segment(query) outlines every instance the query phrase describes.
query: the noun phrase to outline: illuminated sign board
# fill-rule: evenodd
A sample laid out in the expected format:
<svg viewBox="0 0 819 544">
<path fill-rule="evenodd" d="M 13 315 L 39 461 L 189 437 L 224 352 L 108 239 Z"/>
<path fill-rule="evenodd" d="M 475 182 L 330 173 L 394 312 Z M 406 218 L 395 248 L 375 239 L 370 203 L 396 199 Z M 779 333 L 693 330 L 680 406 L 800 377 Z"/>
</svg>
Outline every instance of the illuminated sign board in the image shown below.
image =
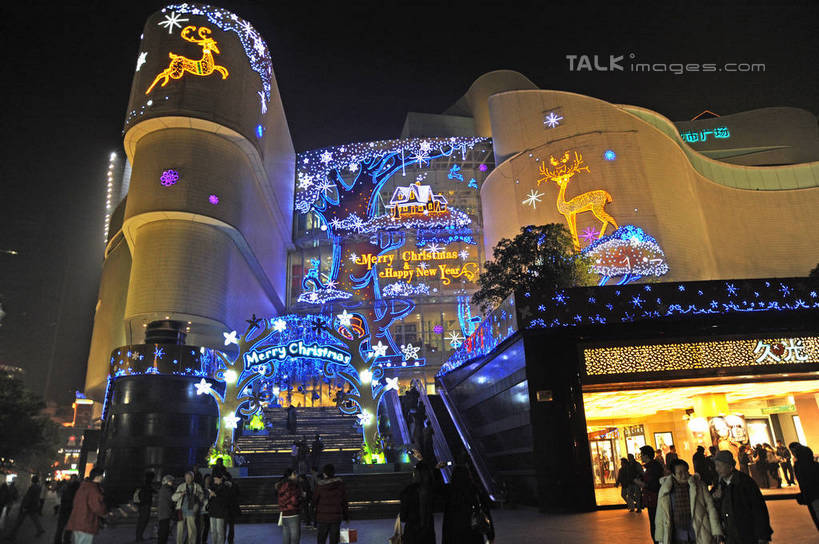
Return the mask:
<svg viewBox="0 0 819 544">
<path fill-rule="evenodd" d="M 346 352 L 331 346 L 320 346 L 316 344 L 309 345 L 301 340 L 297 340 L 284 345 L 265 346 L 259 349 L 255 349 L 244 354 L 244 358 L 245 368 L 249 368 L 254 365 L 276 360 L 281 361 L 285 359 L 289 356 L 298 357 L 310 357 L 329 362 L 344 364 L 348 364 L 352 357 Z"/>
<path fill-rule="evenodd" d="M 688 143 L 702 143 L 706 142 L 709 135 L 716 139 L 726 139 L 730 138 L 730 132 L 728 127 L 717 127 L 708 130 L 694 131 L 689 131 L 679 132 L 682 139 Z"/>
</svg>

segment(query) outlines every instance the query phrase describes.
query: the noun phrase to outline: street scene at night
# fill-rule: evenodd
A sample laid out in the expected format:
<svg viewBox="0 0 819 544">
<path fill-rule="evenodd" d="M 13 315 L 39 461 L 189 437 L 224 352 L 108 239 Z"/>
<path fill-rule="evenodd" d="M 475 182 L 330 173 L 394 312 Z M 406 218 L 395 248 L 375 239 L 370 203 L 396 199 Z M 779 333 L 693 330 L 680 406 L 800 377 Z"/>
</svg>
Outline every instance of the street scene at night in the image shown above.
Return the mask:
<svg viewBox="0 0 819 544">
<path fill-rule="evenodd" d="M 322 543 L 467 544 L 535 542 L 701 544 L 819 543 L 819 242 L 819 93 L 819 6 L 814 3 L 665 5 L 597 4 L 355 2 L 342 5 L 224 0 L 223 4 L 131 2 L 45 4 L 11 6 L 0 22 L 5 56 L 0 241 L 0 543 Z"/>
</svg>

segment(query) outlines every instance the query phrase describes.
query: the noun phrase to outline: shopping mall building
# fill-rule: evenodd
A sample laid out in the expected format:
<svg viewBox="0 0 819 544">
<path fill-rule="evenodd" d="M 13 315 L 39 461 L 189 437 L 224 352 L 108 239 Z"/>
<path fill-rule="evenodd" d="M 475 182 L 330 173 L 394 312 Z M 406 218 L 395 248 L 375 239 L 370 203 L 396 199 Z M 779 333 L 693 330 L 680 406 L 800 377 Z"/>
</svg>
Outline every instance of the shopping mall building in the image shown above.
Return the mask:
<svg viewBox="0 0 819 544">
<path fill-rule="evenodd" d="M 819 444 L 819 287 L 804 278 L 819 260 L 812 230 L 819 201 L 819 133 L 816 116 L 804 110 L 776 107 L 674 123 L 656 112 L 566 92 L 541 90 L 516 71 L 495 71 L 479 77 L 462 98 L 442 114 L 408 114 L 401 134 L 393 140 L 363 141 L 295 154 L 266 43 L 249 23 L 220 8 L 179 3 L 152 15 L 145 25 L 124 128 L 126 194 L 111 215 L 86 379 L 86 394 L 103 403 L 105 466 L 122 473 L 201 462 L 223 419 L 249 415 L 261 405 L 333 406 L 336 393 L 353 382 L 362 399 L 419 380 L 430 395 L 439 393 L 488 490 L 520 501 L 581 510 L 606 503 L 619 458 L 643 445 L 674 446 L 687 459 L 697 444 L 790 441 Z M 524 225 L 566 224 L 578 250 L 588 256 L 601 285 L 548 294 L 518 293 L 482 321 L 467 302 L 497 241 L 515 236 Z M 369 360 L 367 368 L 327 367 L 331 357 Z M 354 354 L 344 340 L 366 337 Z M 240 398 L 255 399 L 239 412 Z M 331 341 L 323 329 L 341 334 Z"/>
</svg>

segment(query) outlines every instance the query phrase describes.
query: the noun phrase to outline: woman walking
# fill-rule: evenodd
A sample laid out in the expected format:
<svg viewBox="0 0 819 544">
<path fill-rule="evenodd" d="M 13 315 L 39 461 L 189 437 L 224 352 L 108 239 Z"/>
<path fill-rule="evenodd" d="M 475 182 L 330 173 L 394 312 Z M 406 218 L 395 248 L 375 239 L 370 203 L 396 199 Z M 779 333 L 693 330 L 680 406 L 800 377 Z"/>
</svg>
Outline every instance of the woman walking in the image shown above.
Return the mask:
<svg viewBox="0 0 819 544">
<path fill-rule="evenodd" d="M 484 544 L 486 538 L 490 544 L 495 540 L 494 527 L 489 507 L 489 501 L 474 483 L 467 467 L 463 465 L 457 465 L 453 471 L 451 483 L 444 486 L 445 506 L 442 531 L 443 535 L 442 544 Z"/>
<path fill-rule="evenodd" d="M 797 499 L 798 503 L 806 505 L 817 528 L 819 531 L 819 464 L 816 463 L 812 450 L 808 447 L 796 442 L 789 444 L 789 448 L 795 459 L 794 468 L 794 473 L 800 489 L 800 493 Z"/>
<path fill-rule="evenodd" d="M 302 492 L 298 482 L 298 474 L 291 469 L 287 469 L 284 474 L 284 478 L 275 485 L 278 497 L 278 503 L 280 511 L 280 524 L 282 527 L 282 544 L 298 544 L 300 540 L 300 518 L 299 514 L 301 506 Z"/>
<path fill-rule="evenodd" d="M 713 544 L 715 537 L 722 536 L 719 515 L 707 487 L 697 475 L 691 476 L 688 471 L 689 467 L 685 460 L 677 459 L 670 466 L 672 474 L 661 479 L 655 522 L 656 527 L 654 537 L 655 541 L 661 544 Z"/>
</svg>

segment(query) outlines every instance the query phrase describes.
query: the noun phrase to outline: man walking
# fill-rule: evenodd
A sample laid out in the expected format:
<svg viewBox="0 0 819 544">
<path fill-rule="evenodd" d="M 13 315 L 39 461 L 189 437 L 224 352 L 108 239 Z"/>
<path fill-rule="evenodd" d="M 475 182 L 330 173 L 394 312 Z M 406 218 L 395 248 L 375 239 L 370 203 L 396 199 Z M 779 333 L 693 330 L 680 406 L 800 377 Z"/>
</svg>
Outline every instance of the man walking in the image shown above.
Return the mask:
<svg viewBox="0 0 819 544">
<path fill-rule="evenodd" d="M 791 460 L 791 453 L 787 447 L 786 448 L 782 440 L 777 440 L 776 455 L 780 461 L 780 466 L 787 482 L 788 486 L 792 486 L 795 485 L 794 472 Z"/>
<path fill-rule="evenodd" d="M 640 487 L 642 491 L 642 499 L 643 505 L 648 511 L 652 541 L 654 541 L 655 529 L 655 521 L 658 497 L 660 486 L 660 480 L 664 475 L 664 466 L 656 459 L 654 450 L 650 445 L 645 445 L 640 448 L 641 459 L 644 465 L 645 470 L 641 478 L 635 479 L 634 483 Z"/>
<path fill-rule="evenodd" d="M 80 485 L 77 475 L 71 475 L 70 479 L 63 489 L 60 499 L 56 534 L 55 535 L 54 544 L 69 544 L 72 540 L 70 532 L 64 530 L 70 517 L 73 507 L 73 502 Z"/>
<path fill-rule="evenodd" d="M 763 544 L 769 542 L 773 531 L 770 524 L 768 511 L 759 488 L 752 478 L 735 469 L 736 462 L 731 451 L 723 450 L 714 454 L 715 469 L 719 479 L 712 493 L 718 511 L 726 544 Z"/>
<path fill-rule="evenodd" d="M 16 536 L 17 532 L 23 523 L 26 517 L 29 517 L 36 528 L 38 537 L 45 532 L 40 522 L 40 500 L 41 488 L 39 484 L 39 477 L 35 474 L 31 479 L 31 485 L 23 497 L 17 521 L 11 534 L 13 540 Z"/>
<path fill-rule="evenodd" d="M 107 516 L 107 511 L 104 501 L 101 485 L 103 478 L 103 470 L 94 467 L 89 474 L 89 478 L 83 481 L 76 493 L 70 517 L 65 529 L 73 532 L 73 544 L 92 544 L 94 537 L 99 531 L 100 518 Z"/>
<path fill-rule="evenodd" d="M 338 544 L 340 536 L 340 527 L 341 521 L 348 521 L 349 517 L 345 486 L 343 481 L 335 476 L 335 467 L 331 464 L 326 464 L 322 471 L 324 478 L 318 481 L 314 500 L 316 509 L 317 533 L 317 544 L 324 544 L 329 536 L 329 544 Z"/>
<path fill-rule="evenodd" d="M 153 482 L 155 474 L 152 471 L 145 474 L 143 486 L 138 489 L 135 495 L 137 500 L 138 510 L 138 517 L 136 527 L 136 541 L 141 542 L 144 540 L 143 535 L 150 519 L 150 515 L 153 501 L 154 489 L 154 483 Z"/>
</svg>

